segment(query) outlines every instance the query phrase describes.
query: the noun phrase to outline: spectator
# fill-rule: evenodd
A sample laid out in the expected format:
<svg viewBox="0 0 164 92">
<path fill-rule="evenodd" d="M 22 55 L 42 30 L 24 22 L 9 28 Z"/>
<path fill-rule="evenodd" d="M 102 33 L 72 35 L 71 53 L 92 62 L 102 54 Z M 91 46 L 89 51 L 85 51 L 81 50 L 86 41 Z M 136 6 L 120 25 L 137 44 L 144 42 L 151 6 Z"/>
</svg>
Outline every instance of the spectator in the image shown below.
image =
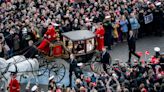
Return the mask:
<svg viewBox="0 0 164 92">
<path fill-rule="evenodd" d="M 128 29 L 128 21 L 126 19 L 124 15 L 122 15 L 120 22 L 121 29 L 123 34 L 123 40 L 125 41 L 127 39 Z"/>
<path fill-rule="evenodd" d="M 138 30 L 140 27 L 140 23 L 139 25 L 138 21 L 135 16 L 134 13 L 131 13 L 130 18 L 130 22 L 133 33 L 133 34 L 136 40 L 138 37 Z"/>
<path fill-rule="evenodd" d="M 3 34 L 1 32 L 0 35 L 0 51 L 1 55 L 0 53 L 1 57 L 5 57 L 3 56 L 7 55 L 8 57 L 10 49 L 8 45 L 7 45 Z M 5 54 L 5 53 L 6 53 L 7 54 Z"/>
<path fill-rule="evenodd" d="M 104 40 L 104 45 L 111 49 L 114 38 L 116 43 L 118 38 L 122 41 L 129 37 L 128 41 L 129 45 L 132 43 L 135 44 L 134 38 L 127 35 L 129 31 L 133 30 L 133 33 L 139 37 L 142 37 L 147 34 L 150 34 L 150 31 L 155 32 L 155 34 L 161 36 L 163 28 L 163 7 L 164 5 L 163 0 L 101 0 L 71 0 L 73 1 L 67 0 L 31 0 L 0 0 L 0 32 L 2 33 L 0 37 L 0 57 L 6 57 L 8 58 L 14 55 L 21 54 L 18 52 L 24 52 L 29 45 L 31 48 L 32 43 L 38 42 L 42 39 L 44 35 L 47 30 L 48 26 L 54 23 L 59 25 L 57 29 L 60 35 L 63 32 L 68 32 L 74 30 L 91 30 L 95 33 L 96 26 L 99 22 L 103 22 L 103 26 L 105 31 Z M 152 65 L 142 64 L 142 66 L 137 64 L 130 68 L 128 65 L 124 66 L 115 67 L 113 71 L 107 76 L 102 74 L 98 75 L 95 75 L 93 83 L 89 85 L 85 80 L 85 78 L 80 79 L 82 83 L 76 90 L 81 91 L 87 90 L 86 89 L 99 92 L 100 91 L 106 92 L 106 90 L 111 91 L 130 91 L 134 92 L 139 91 L 148 91 L 152 92 L 158 90 L 163 91 L 162 75 L 163 69 L 159 68 L 156 69 L 154 64 Z M 146 24 L 144 19 L 153 12 L 153 22 Z M 140 25 L 140 27 L 137 35 L 137 31 L 136 24 L 137 18 Z M 131 50 L 129 51 L 133 53 L 135 52 L 135 46 L 128 46 Z M 70 91 L 75 92 L 75 88 L 71 86 Z M 74 74 L 80 78 L 77 73 L 78 67 Z M 70 71 L 70 76 L 72 76 L 73 68 Z M 114 78 L 109 75 L 113 75 L 119 78 Z M 128 54 L 131 56 L 131 53 Z M 106 69 L 104 66 L 104 70 Z M 162 61 L 162 59 L 159 60 Z M 101 86 L 107 86 L 105 87 Z"/>
<path fill-rule="evenodd" d="M 111 16 L 106 16 L 106 18 L 103 26 L 104 26 L 105 31 L 104 38 L 104 45 L 107 46 L 107 47 L 110 51 L 111 49 L 112 42 L 111 44 L 112 40 L 112 34 L 113 28 L 110 20 Z"/>
</svg>

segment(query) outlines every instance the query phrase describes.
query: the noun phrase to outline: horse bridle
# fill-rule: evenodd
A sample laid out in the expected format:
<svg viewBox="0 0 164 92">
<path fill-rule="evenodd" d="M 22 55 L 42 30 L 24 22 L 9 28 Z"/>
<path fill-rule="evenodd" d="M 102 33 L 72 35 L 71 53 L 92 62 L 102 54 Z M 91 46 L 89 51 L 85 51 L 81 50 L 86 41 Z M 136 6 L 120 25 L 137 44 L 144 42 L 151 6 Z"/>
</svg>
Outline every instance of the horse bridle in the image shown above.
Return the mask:
<svg viewBox="0 0 164 92">
<path fill-rule="evenodd" d="M 2 72 L 2 75 L 6 73 L 7 73 L 8 70 L 11 64 L 14 64 L 16 71 L 15 69 L 16 74 L 18 72 L 18 68 L 17 68 L 16 64 L 12 63 L 9 63 L 6 68 L 4 72 Z M 11 72 L 10 70 L 9 72 Z"/>
<path fill-rule="evenodd" d="M 10 65 L 12 64 L 10 63 L 9 62 L 5 70 L 4 71 L 3 73 L 2 71 L 2 75 L 5 75 L 3 74 L 7 73 L 8 70 Z"/>
<path fill-rule="evenodd" d="M 16 71 L 15 71 L 17 74 L 18 70 L 18 69 L 15 63 L 8 63 L 8 64 L 4 72 L 0 73 L 3 75 L 6 73 L 7 73 L 8 70 L 11 64 L 14 64 Z M 13 58 L 15 62 L 17 61 Z"/>
<path fill-rule="evenodd" d="M 7 80 L 7 79 L 4 75 L 7 71 L 8 70 L 11 63 L 9 63 L 4 71 L 5 72 L 0 72 L 4 79 Z"/>
<path fill-rule="evenodd" d="M 7 72 L 9 68 L 12 63 L 8 63 L 8 64 L 5 70 L 4 71 L 4 72 L 1 72 L 1 74 L 6 81 L 7 79 L 4 75 L 6 72 L 7 74 Z M 14 64 L 16 71 L 15 70 L 16 74 L 18 72 L 18 68 L 17 68 L 16 64 Z M 10 70 L 9 72 L 11 72 Z"/>
</svg>

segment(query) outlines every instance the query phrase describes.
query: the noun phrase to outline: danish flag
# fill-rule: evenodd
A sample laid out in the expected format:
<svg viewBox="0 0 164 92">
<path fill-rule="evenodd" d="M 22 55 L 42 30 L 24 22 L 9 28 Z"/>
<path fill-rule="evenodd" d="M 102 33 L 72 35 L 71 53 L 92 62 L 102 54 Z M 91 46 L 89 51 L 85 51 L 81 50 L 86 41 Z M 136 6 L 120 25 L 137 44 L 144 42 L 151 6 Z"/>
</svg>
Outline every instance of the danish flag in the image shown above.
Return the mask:
<svg viewBox="0 0 164 92">
<path fill-rule="evenodd" d="M 137 52 L 137 53 L 140 57 L 144 54 L 142 52 Z"/>
<path fill-rule="evenodd" d="M 76 1 L 74 0 L 70 0 L 71 3 L 74 3 Z"/>
<path fill-rule="evenodd" d="M 145 51 L 146 56 L 147 55 L 150 55 L 150 52 L 149 51 Z"/>
</svg>

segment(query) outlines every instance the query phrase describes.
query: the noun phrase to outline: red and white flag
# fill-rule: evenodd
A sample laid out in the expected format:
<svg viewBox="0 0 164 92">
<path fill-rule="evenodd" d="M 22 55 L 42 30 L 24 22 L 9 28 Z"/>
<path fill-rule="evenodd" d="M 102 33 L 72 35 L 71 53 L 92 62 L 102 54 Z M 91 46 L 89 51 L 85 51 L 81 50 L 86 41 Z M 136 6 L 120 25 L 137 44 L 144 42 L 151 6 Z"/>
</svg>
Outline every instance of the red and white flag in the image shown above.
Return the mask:
<svg viewBox="0 0 164 92">
<path fill-rule="evenodd" d="M 70 0 L 70 3 L 74 3 L 76 1 L 74 0 Z"/>
<path fill-rule="evenodd" d="M 144 54 L 142 52 L 137 52 L 137 53 L 140 57 Z"/>
<path fill-rule="evenodd" d="M 145 51 L 146 56 L 147 55 L 150 55 L 150 52 L 149 51 Z"/>
</svg>

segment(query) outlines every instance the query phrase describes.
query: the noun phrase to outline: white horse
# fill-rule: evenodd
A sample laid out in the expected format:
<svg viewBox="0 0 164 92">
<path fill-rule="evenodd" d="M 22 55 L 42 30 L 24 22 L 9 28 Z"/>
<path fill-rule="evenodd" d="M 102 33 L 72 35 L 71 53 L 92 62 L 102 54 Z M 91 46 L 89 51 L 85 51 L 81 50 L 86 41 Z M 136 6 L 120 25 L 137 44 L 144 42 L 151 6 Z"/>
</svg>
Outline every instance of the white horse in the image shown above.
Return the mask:
<svg viewBox="0 0 164 92">
<path fill-rule="evenodd" d="M 14 56 L 10 58 L 5 62 L 9 63 L 13 63 L 20 62 L 26 60 L 25 56 L 21 55 L 18 55 Z"/>
<path fill-rule="evenodd" d="M 12 58 L 11 58 L 7 60 L 6 60 L 2 58 L 0 58 L 0 72 L 3 73 L 4 77 L 7 79 L 7 83 L 9 82 L 10 76 L 10 72 L 19 72 L 17 73 L 18 77 L 22 78 L 20 77 L 23 75 L 24 75 L 28 77 L 29 79 L 28 84 L 28 86 L 30 82 L 30 78 L 36 78 L 36 82 L 38 83 L 37 74 L 36 70 L 37 72 L 39 68 L 39 64 L 37 59 L 27 59 L 23 56 L 16 56 Z"/>
</svg>

